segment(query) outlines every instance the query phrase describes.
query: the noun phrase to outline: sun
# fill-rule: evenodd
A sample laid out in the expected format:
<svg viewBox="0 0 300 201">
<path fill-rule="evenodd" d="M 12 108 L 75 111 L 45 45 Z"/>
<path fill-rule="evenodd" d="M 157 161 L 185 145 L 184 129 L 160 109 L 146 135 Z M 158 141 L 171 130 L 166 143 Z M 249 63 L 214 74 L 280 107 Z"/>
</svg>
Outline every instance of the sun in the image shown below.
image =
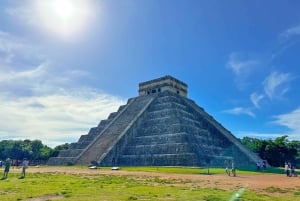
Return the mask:
<svg viewBox="0 0 300 201">
<path fill-rule="evenodd" d="M 52 9 L 52 10 L 55 15 L 56 16 L 62 20 L 66 21 L 71 20 L 73 19 L 71 18 L 75 18 L 77 12 L 76 9 L 79 9 L 69 0 L 55 0 L 50 3 L 52 3 L 50 9 Z"/>
<path fill-rule="evenodd" d="M 91 0 L 33 0 L 33 8 L 37 18 L 38 26 L 44 30 L 49 33 L 53 33 L 64 38 L 69 39 L 73 38 L 77 35 L 85 31 L 86 27 L 91 19 L 92 9 Z"/>
</svg>

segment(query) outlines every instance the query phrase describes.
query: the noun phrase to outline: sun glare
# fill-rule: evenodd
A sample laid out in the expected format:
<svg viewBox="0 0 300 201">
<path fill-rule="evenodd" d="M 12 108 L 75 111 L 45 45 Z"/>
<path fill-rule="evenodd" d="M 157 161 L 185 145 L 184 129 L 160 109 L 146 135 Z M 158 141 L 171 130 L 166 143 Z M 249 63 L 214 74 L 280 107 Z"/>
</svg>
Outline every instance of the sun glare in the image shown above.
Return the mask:
<svg viewBox="0 0 300 201">
<path fill-rule="evenodd" d="M 68 0 L 56 0 L 52 1 L 51 9 L 52 9 L 54 13 L 57 17 L 62 19 L 63 20 L 70 20 L 75 17 L 76 9 L 75 9 L 76 7 Z"/>
<path fill-rule="evenodd" d="M 53 33 L 66 39 L 72 39 L 86 30 L 89 23 L 91 19 L 92 9 L 92 4 L 91 0 L 42 0 L 44 1 L 38 0 L 33 1 L 34 12 L 37 16 L 38 22 L 38 26 L 43 28 L 47 33 Z"/>
</svg>

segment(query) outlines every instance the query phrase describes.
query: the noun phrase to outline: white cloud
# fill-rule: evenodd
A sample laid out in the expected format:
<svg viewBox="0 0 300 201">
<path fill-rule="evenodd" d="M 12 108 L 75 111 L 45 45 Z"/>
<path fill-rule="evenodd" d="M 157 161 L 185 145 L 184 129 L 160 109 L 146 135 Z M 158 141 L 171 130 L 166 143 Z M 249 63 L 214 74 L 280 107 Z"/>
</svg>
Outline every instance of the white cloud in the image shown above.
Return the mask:
<svg viewBox="0 0 300 201">
<path fill-rule="evenodd" d="M 10 34 L 11 33 L 4 32 L 0 30 L 0 63 L 1 69 L 2 71 L 15 69 L 16 70 L 22 69 L 25 68 L 32 68 L 32 65 L 38 64 L 46 59 L 45 58 L 45 57 L 38 48 L 33 46 L 27 41 L 23 39 Z"/>
<path fill-rule="evenodd" d="M 291 74 L 287 73 L 272 72 L 271 74 L 267 76 L 263 82 L 264 88 L 264 90 L 267 96 L 271 99 L 272 99 L 275 97 L 280 97 L 286 93 L 289 89 L 288 84 L 290 81 L 294 79 Z"/>
<path fill-rule="evenodd" d="M 250 132 L 252 131 L 246 132 L 236 132 L 236 135 L 240 137 L 248 136 L 251 137 L 266 139 L 272 139 L 286 135 L 287 135 L 290 140 L 300 140 L 300 108 L 298 108 L 286 114 L 281 114 L 273 117 L 276 119 L 270 123 L 277 126 L 281 126 L 287 128 L 288 130 L 289 131 L 282 129 L 282 132 L 278 133 L 270 133 L 272 132 L 267 133 L 261 132 L 262 133 L 256 132 Z"/>
<path fill-rule="evenodd" d="M 23 47 L 23 43 L 16 38 L 11 36 L 9 33 L 5 32 L 4 32 L 0 30 L 0 52 L 1 52 L 9 53 L 15 50 L 17 50 Z"/>
<path fill-rule="evenodd" d="M 50 94 L 46 96 L 19 97 L 19 98 L 12 100 L 8 100 L 0 94 L 0 100 L 1 104 L 0 113 L 0 128 L 1 135 L 0 140 L 9 139 L 39 139 L 48 145 L 53 146 L 67 142 L 73 142 L 78 140 L 81 134 L 85 134 L 88 132 L 89 128 L 97 126 L 100 120 L 106 119 L 109 113 L 116 111 L 119 106 L 125 102 L 118 98 L 105 94 L 92 91 L 88 89 L 74 89 L 64 93 Z"/>
<path fill-rule="evenodd" d="M 236 76 L 244 75 L 249 73 L 253 67 L 254 66 L 258 64 L 258 61 L 255 60 L 243 59 L 241 57 L 238 53 L 231 53 L 229 57 L 229 61 L 228 61 L 226 66 L 233 71 Z"/>
<path fill-rule="evenodd" d="M 106 119 L 109 113 L 116 111 L 119 106 L 126 102 L 121 99 L 102 92 L 98 92 L 90 88 L 86 87 L 72 86 L 74 80 L 62 79 L 58 78 L 47 71 L 47 65 L 42 65 L 26 71 L 12 72 L 4 74 L 4 72 L 0 70 L 0 100 L 1 104 L 0 111 L 0 131 L 1 135 L 0 140 L 9 139 L 39 139 L 51 146 L 57 145 L 60 143 L 77 141 L 81 134 L 86 134 L 91 127 L 97 126 L 100 120 Z"/>
<path fill-rule="evenodd" d="M 294 36 L 300 35 L 300 25 L 296 25 L 296 26 L 290 28 L 281 33 L 280 36 L 281 38 L 285 39 L 285 40 L 290 38 Z"/>
<path fill-rule="evenodd" d="M 18 82 L 13 84 L 25 84 L 26 86 L 26 81 L 27 83 L 28 79 L 33 79 L 41 77 L 45 72 L 44 64 L 41 64 L 41 65 L 33 69 L 21 71 L 0 69 L 0 82 L 2 85 L 6 83 L 7 83 Z"/>
<path fill-rule="evenodd" d="M 256 108 L 260 108 L 260 104 L 259 106 L 260 101 L 264 98 L 264 95 L 262 94 L 258 94 L 254 92 L 254 94 L 253 92 L 250 96 L 251 101 Z"/>
<path fill-rule="evenodd" d="M 2 69 L 8 66 L 14 58 L 16 55 L 14 54 L 18 53 L 19 49 L 22 49 L 24 45 L 24 42 L 14 37 L 13 37 L 9 34 L 0 30 L 0 64 L 2 68 Z"/>
<path fill-rule="evenodd" d="M 298 136 L 299 139 L 300 135 L 300 108 L 298 108 L 288 113 L 275 116 L 276 121 L 275 119 L 272 123 L 289 128 L 291 131 L 289 135 Z"/>
<path fill-rule="evenodd" d="M 271 60 L 275 60 L 287 51 L 297 43 L 299 43 L 300 29 L 300 24 L 296 25 L 287 29 L 278 35 L 279 43 L 275 49 L 274 49 L 272 54 L 271 56 Z"/>
<path fill-rule="evenodd" d="M 223 112 L 236 115 L 247 115 L 253 117 L 255 117 L 255 115 L 250 108 L 235 107 L 235 108 L 227 110 L 224 110 Z"/>
<path fill-rule="evenodd" d="M 100 120 L 106 119 L 109 113 L 116 111 L 119 106 L 126 102 L 121 99 L 102 92 L 98 92 L 88 87 L 83 87 L 77 86 L 75 81 L 51 74 L 47 69 L 49 64 L 45 63 L 40 65 L 33 69 L 18 71 L 5 72 L 0 70 L 0 100 L 1 104 L 0 111 L 0 131 L 1 135 L 0 140 L 9 139 L 39 139 L 48 145 L 52 146 L 67 142 L 77 141 L 81 134 L 86 134 L 91 127 L 97 126 Z M 65 75 L 76 74 L 76 76 L 87 74 L 82 71 L 61 72 Z"/>
</svg>

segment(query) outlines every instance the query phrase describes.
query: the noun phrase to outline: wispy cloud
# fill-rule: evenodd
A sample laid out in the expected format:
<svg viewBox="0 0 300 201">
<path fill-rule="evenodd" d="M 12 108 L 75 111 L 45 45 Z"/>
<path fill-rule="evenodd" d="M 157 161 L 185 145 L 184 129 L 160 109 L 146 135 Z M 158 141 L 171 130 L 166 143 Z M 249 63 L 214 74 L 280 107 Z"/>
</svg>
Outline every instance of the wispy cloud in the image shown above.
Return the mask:
<svg viewBox="0 0 300 201">
<path fill-rule="evenodd" d="M 272 117 L 276 120 L 269 122 L 273 125 L 284 127 L 288 129 L 289 130 L 283 129 L 282 128 L 282 132 L 267 132 L 269 133 L 263 132 L 243 131 L 236 131 L 235 134 L 239 137 L 243 138 L 242 137 L 246 136 L 251 137 L 265 139 L 273 139 L 281 136 L 286 135 L 292 140 L 300 140 L 300 108 L 298 108 L 288 113 L 277 115 Z"/>
<path fill-rule="evenodd" d="M 19 37 L 17 37 L 9 33 L 0 30 L 0 59 L 1 71 L 5 70 L 20 69 L 30 67 L 33 65 L 37 64 L 45 60 L 45 57 L 38 48 L 34 46 L 29 42 Z"/>
<path fill-rule="evenodd" d="M 294 36 L 300 36 L 300 24 L 293 27 L 289 28 L 288 29 L 284 31 L 279 35 L 280 37 L 281 38 L 285 40 L 290 38 Z"/>
<path fill-rule="evenodd" d="M 286 127 L 291 130 L 290 131 L 289 135 L 298 136 L 296 137 L 300 138 L 300 108 L 298 108 L 288 113 L 275 116 L 274 115 L 275 120 L 271 122 L 273 123 L 282 126 Z"/>
<path fill-rule="evenodd" d="M 291 75 L 292 74 L 286 73 L 272 72 L 267 76 L 263 82 L 264 90 L 267 96 L 271 99 L 272 99 L 275 97 L 280 97 L 290 90 L 289 89 L 288 83 L 295 78 Z"/>
<path fill-rule="evenodd" d="M 253 92 L 250 96 L 250 99 L 253 104 L 256 108 L 260 108 L 260 104 L 259 106 L 261 100 L 265 97 L 263 94 L 259 94 L 254 92 L 254 94 Z"/>
<path fill-rule="evenodd" d="M 232 70 L 235 75 L 238 76 L 244 75 L 249 73 L 253 67 L 254 66 L 258 64 L 258 61 L 249 59 L 245 59 L 241 58 L 241 55 L 235 52 L 230 54 L 229 59 L 226 65 L 230 70 Z"/>
<path fill-rule="evenodd" d="M 13 37 L 9 34 L 0 30 L 0 64 L 2 67 L 3 68 L 12 61 L 15 56 L 16 52 L 23 48 L 23 42 L 19 41 L 18 39 Z"/>
<path fill-rule="evenodd" d="M 281 55 L 287 51 L 297 43 L 299 43 L 300 42 L 299 37 L 300 39 L 300 24 L 299 24 L 285 30 L 278 35 L 278 43 L 276 47 L 273 51 L 271 57 L 271 61 L 272 61 L 280 57 L 280 55 Z"/>
<path fill-rule="evenodd" d="M 11 52 L 20 49 L 22 46 L 23 48 L 23 42 L 22 44 L 20 40 L 15 37 L 11 36 L 9 33 L 5 32 L 4 32 L 0 30 L 0 52 L 10 53 Z"/>
<path fill-rule="evenodd" d="M 251 79 L 250 79 L 254 72 L 256 72 L 258 69 L 259 64 L 259 60 L 252 59 L 245 55 L 241 53 L 236 52 L 232 52 L 229 56 L 228 60 L 226 64 L 226 68 L 232 71 L 234 76 L 234 81 L 236 85 L 236 87 L 240 90 L 244 90 L 250 86 L 251 84 Z"/>
<path fill-rule="evenodd" d="M 223 112 L 236 115 L 247 115 L 253 117 L 255 117 L 255 115 L 250 108 L 235 107 L 235 108 L 227 110 L 224 110 Z"/>
</svg>

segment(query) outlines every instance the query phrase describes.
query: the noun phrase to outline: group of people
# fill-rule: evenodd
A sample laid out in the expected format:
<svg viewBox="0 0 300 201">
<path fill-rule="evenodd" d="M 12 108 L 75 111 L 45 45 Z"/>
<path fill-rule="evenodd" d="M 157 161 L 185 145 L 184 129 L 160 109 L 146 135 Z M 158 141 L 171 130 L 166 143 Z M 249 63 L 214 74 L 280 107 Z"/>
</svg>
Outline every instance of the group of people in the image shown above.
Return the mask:
<svg viewBox="0 0 300 201">
<path fill-rule="evenodd" d="M 226 169 L 225 170 L 227 175 L 230 176 L 231 176 L 231 175 L 235 177 L 236 175 L 236 170 L 234 160 L 231 161 L 231 169 L 229 169 L 229 163 L 226 159 L 225 162 Z"/>
<path fill-rule="evenodd" d="M 6 179 L 8 177 L 8 173 L 9 173 L 12 162 L 10 158 L 7 158 L 4 163 L 4 173 L 2 179 Z M 26 158 L 22 161 L 22 171 L 20 179 L 21 178 L 25 178 L 26 170 L 28 168 L 29 162 Z"/>
<path fill-rule="evenodd" d="M 257 171 L 263 170 L 264 171 L 265 171 L 267 167 L 267 163 L 264 159 L 261 163 L 261 161 L 257 161 L 256 166 Z"/>
<path fill-rule="evenodd" d="M 286 175 L 286 176 L 291 177 L 297 177 L 297 175 L 295 171 L 295 166 L 289 162 L 285 162 L 285 166 L 284 168 Z"/>
</svg>

